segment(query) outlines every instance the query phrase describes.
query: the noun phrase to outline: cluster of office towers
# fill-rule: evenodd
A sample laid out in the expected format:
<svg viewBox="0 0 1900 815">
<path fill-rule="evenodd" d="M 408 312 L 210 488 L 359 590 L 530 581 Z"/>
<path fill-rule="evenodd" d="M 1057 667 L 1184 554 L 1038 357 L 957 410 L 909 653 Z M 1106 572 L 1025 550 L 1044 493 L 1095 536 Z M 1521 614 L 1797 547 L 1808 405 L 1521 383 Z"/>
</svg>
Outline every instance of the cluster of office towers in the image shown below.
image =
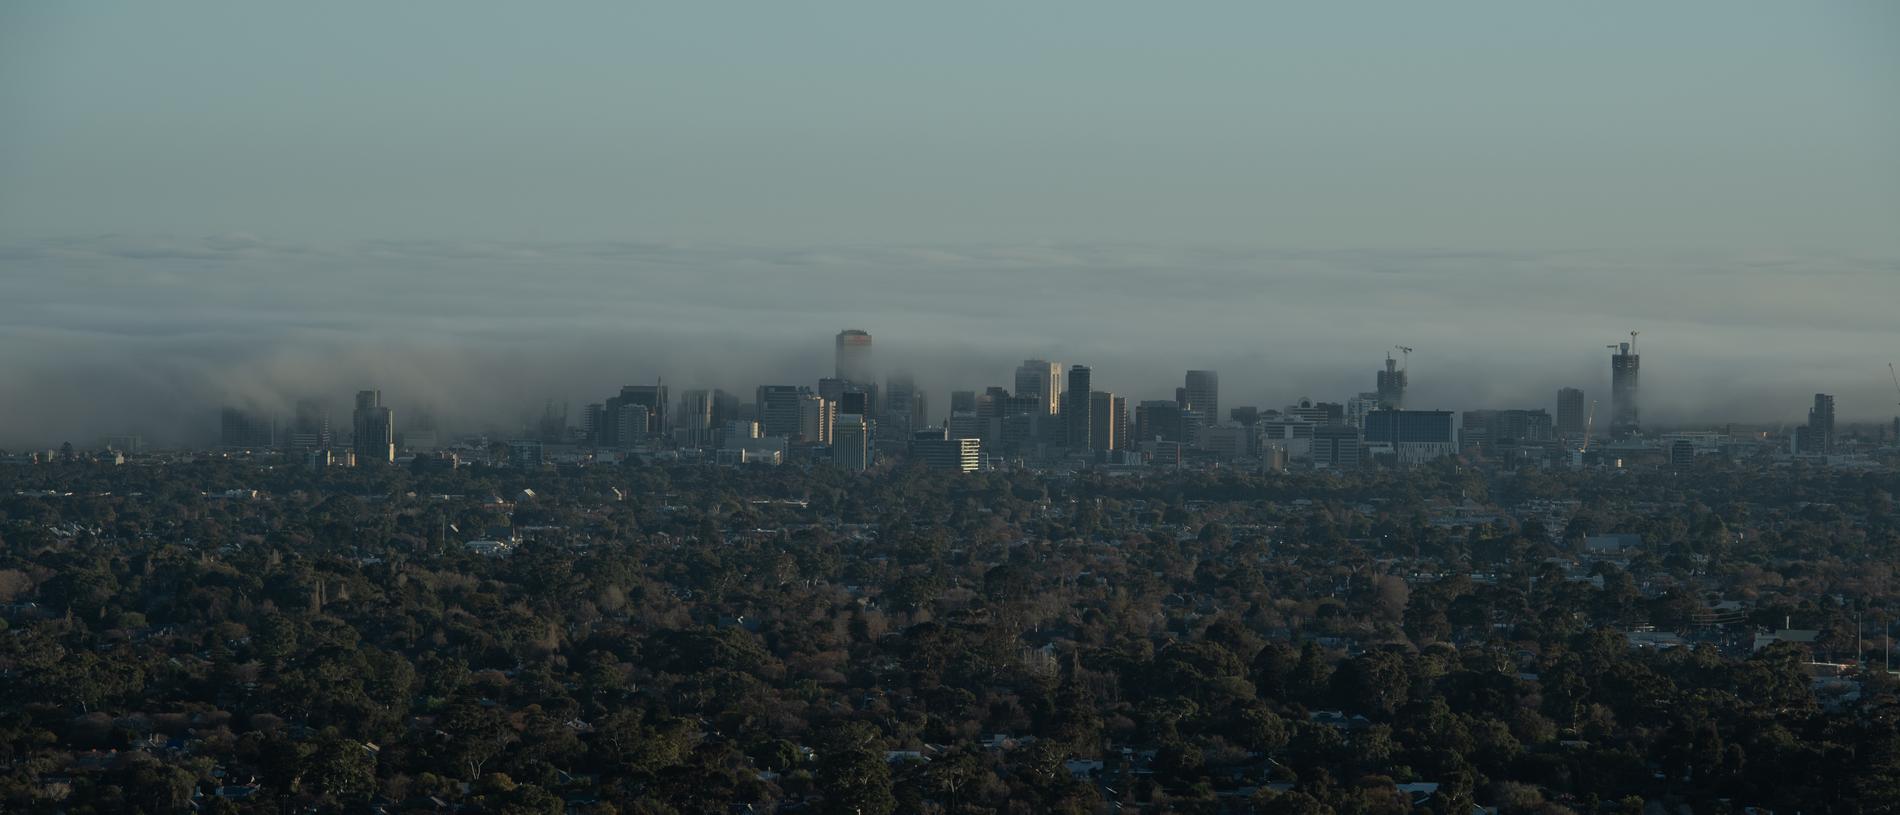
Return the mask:
<svg viewBox="0 0 1900 815">
<path fill-rule="evenodd" d="M 397 450 L 392 409 L 383 404 L 381 390 L 358 391 L 352 413 L 351 434 L 347 446 L 333 433 L 328 409 L 316 400 L 302 400 L 297 403 L 291 423 L 281 427 L 272 415 L 235 407 L 226 407 L 221 411 L 220 445 L 227 449 L 263 450 L 280 448 L 295 453 L 322 457 L 326 463 L 334 457 L 346 459 L 345 463 L 393 463 Z"/>
<path fill-rule="evenodd" d="M 1638 404 L 1640 359 L 1629 342 L 1611 346 L 1612 406 L 1603 427 L 1581 389 L 1563 388 L 1557 393 L 1555 418 L 1542 409 L 1447 411 L 1407 407 L 1408 371 L 1388 355 L 1372 389 L 1343 402 L 1301 402 L 1276 410 L 1241 405 L 1222 412 L 1218 372 L 1189 369 L 1173 398 L 1129 403 L 1125 396 L 1096 388 L 1091 367 L 1030 358 L 1015 369 L 1012 385 L 951 392 L 945 421 L 929 424 L 926 396 L 906 374 L 877 382 L 871 334 L 852 328 L 836 335 L 834 374 L 809 385 L 760 385 L 749 402 L 720 389 L 687 389 L 674 401 L 664 383 L 623 386 L 616 395 L 585 407 L 579 428 L 569 428 L 565 411 L 553 412 L 509 446 L 514 457 L 538 463 L 545 444 L 568 444 L 602 450 L 712 450 L 723 460 L 780 462 L 799 457 L 825 459 L 851 470 L 865 470 L 881 457 L 906 456 L 943 469 L 973 471 L 995 456 L 1037 459 L 1082 458 L 1108 464 L 1170 464 L 1194 457 L 1228 460 L 1256 459 L 1275 466 L 1304 461 L 1320 467 L 1355 467 L 1377 458 L 1412 464 L 1480 447 L 1494 454 L 1531 456 L 1575 447 L 1593 435 L 1625 440 L 1640 435 Z M 357 392 L 348 444 L 333 439 L 327 412 L 314 402 L 299 402 L 294 419 L 280 434 L 276 422 L 233 407 L 224 410 L 222 441 L 227 448 L 283 448 L 326 458 L 343 454 L 354 463 L 391 462 L 397 453 L 392 413 L 378 389 Z M 1798 453 L 1830 453 L 1834 446 L 1833 397 L 1817 393 L 1808 423 L 1794 436 Z M 434 449 L 434 429 L 419 426 L 405 433 L 405 448 Z"/>
</svg>

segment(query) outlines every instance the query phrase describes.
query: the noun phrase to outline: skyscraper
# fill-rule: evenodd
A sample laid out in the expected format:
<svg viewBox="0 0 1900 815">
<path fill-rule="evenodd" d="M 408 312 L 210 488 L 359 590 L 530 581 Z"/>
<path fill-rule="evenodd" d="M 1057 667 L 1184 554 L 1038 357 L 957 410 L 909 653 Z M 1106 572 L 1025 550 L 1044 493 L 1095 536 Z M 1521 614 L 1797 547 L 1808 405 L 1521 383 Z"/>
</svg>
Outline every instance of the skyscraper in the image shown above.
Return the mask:
<svg viewBox="0 0 1900 815">
<path fill-rule="evenodd" d="M 606 400 L 596 413 L 591 405 L 589 411 L 594 414 L 593 442 L 598 446 L 626 448 L 642 443 L 649 436 L 665 433 L 668 428 L 668 391 L 666 385 L 638 386 L 629 385 L 622 387 L 617 395 Z"/>
<path fill-rule="evenodd" d="M 675 426 L 684 433 L 683 443 L 690 447 L 703 447 L 712 445 L 713 429 L 717 426 L 714 422 L 714 398 L 710 391 L 703 389 L 693 389 L 682 392 L 678 415 L 674 419 Z"/>
<path fill-rule="evenodd" d="M 883 394 L 882 405 L 883 413 L 879 421 L 880 431 L 886 431 L 897 439 L 904 439 L 914 429 L 921 429 L 927 424 L 926 413 L 927 406 L 925 396 L 917 390 L 914 380 L 907 374 L 898 373 L 889 377 Z"/>
<path fill-rule="evenodd" d="M 1162 441 L 1183 442 L 1184 438 L 1182 426 L 1182 409 L 1176 402 L 1165 400 L 1149 400 L 1138 403 L 1135 410 L 1134 442 Z"/>
<path fill-rule="evenodd" d="M 1567 387 L 1558 390 L 1556 416 L 1556 431 L 1559 436 L 1567 438 L 1578 438 L 1584 433 L 1586 417 L 1584 411 L 1584 393 L 1580 389 Z"/>
<path fill-rule="evenodd" d="M 863 330 L 848 329 L 837 334 L 835 360 L 836 378 L 847 381 L 867 385 L 875 381 L 871 362 L 872 346 L 872 336 Z"/>
<path fill-rule="evenodd" d="M 855 472 L 866 470 L 869 462 L 869 428 L 863 416 L 858 414 L 842 414 L 837 416 L 832 435 L 831 453 L 833 462 L 844 469 Z"/>
<path fill-rule="evenodd" d="M 1015 373 L 1015 395 L 1019 397 L 1036 397 L 1043 403 L 1047 414 L 1053 415 L 1058 413 L 1063 389 L 1063 373 L 1060 363 L 1037 359 L 1023 361 Z"/>
<path fill-rule="evenodd" d="M 1405 393 L 1407 386 L 1407 372 L 1397 369 L 1397 361 L 1387 354 L 1384 370 L 1378 372 L 1376 379 L 1376 391 L 1381 407 L 1388 409 L 1403 409 Z"/>
<path fill-rule="evenodd" d="M 334 445 L 328 409 L 321 403 L 313 399 L 304 399 L 297 402 L 294 409 L 293 418 L 288 434 L 287 443 L 292 449 L 305 450 L 327 449 Z"/>
<path fill-rule="evenodd" d="M 263 450 L 273 448 L 276 442 L 275 421 L 271 416 L 258 412 L 226 406 L 221 413 L 220 443 L 223 448 L 246 450 Z"/>
<path fill-rule="evenodd" d="M 1809 413 L 1807 426 L 1808 432 L 1801 452 L 1832 456 L 1836 449 L 1834 396 L 1828 394 L 1816 393 Z"/>
<path fill-rule="evenodd" d="M 353 436 L 352 449 L 359 465 L 371 462 L 390 463 L 394 458 L 393 411 L 382 405 L 380 390 L 365 390 L 357 392 L 353 417 Z"/>
<path fill-rule="evenodd" d="M 836 405 L 813 393 L 803 392 L 798 395 L 796 432 L 789 437 L 796 441 L 811 444 L 830 444 L 836 415 Z"/>
<path fill-rule="evenodd" d="M 805 393 L 796 385 L 762 385 L 757 388 L 756 401 L 759 419 L 764 435 L 797 439 L 800 435 L 801 402 Z"/>
<path fill-rule="evenodd" d="M 1184 391 L 1186 408 L 1200 412 L 1204 418 L 1204 423 L 1209 426 L 1218 424 L 1221 416 L 1218 404 L 1219 380 L 1217 372 L 1209 370 L 1191 370 L 1186 373 Z"/>
<path fill-rule="evenodd" d="M 1091 368 L 1078 364 L 1071 367 L 1068 374 L 1064 396 L 1061 403 L 1061 413 L 1068 447 L 1077 450 L 1088 449 L 1092 437 L 1090 430 L 1090 402 Z"/>
<path fill-rule="evenodd" d="M 1610 428 L 1612 438 L 1624 438 L 1638 434 L 1640 429 L 1639 408 L 1639 387 L 1640 357 L 1635 353 L 1633 343 L 1621 343 L 1612 347 L 1615 351 L 1611 359 L 1612 385 L 1612 405 Z"/>
<path fill-rule="evenodd" d="M 1110 392 L 1094 391 L 1088 396 L 1089 438 L 1088 449 L 1095 451 L 1107 451 L 1115 449 L 1116 430 L 1115 411 L 1116 397 Z"/>
</svg>

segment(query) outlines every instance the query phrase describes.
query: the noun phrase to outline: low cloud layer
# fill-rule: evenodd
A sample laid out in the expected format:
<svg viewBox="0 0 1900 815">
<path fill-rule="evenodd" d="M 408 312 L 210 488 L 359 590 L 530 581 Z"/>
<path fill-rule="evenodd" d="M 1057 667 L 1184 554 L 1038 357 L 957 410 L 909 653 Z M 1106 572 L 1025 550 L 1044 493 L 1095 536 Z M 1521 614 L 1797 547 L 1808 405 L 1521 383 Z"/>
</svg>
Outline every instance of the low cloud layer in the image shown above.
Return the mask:
<svg viewBox="0 0 1900 815">
<path fill-rule="evenodd" d="M 759 383 L 809 383 L 830 372 L 831 335 L 848 326 L 873 333 L 880 367 L 912 370 L 940 413 L 950 390 L 1004 384 L 1025 356 L 1091 364 L 1098 387 L 1138 398 L 1170 398 L 1184 368 L 1219 369 L 1223 404 L 1283 405 L 1298 398 L 1337 399 L 1371 388 L 1373 372 L 1393 344 L 1412 345 L 1413 403 L 1444 408 L 1550 407 L 1557 387 L 1570 384 L 1607 399 L 1607 345 L 1640 328 L 1646 420 L 1653 423 L 1800 422 L 1813 391 L 1837 393 L 1841 420 L 1887 419 L 1900 407 L 1885 365 L 1900 357 L 1900 261 L 1891 258 L 1427 251 L 1309 251 L 1106 245 L 756 247 L 718 244 L 369 242 L 344 246 L 293 245 L 247 236 L 163 239 L 109 236 L 0 242 L 0 446 L 91 445 L 108 433 L 139 432 L 157 444 L 201 443 L 216 436 L 218 407 L 233 403 L 282 412 L 298 397 L 326 398 L 340 417 L 355 389 L 379 386 L 399 415 L 424 410 L 450 430 L 510 432 L 552 400 L 578 407 L 626 384 L 663 378 L 676 388 L 721 387 L 747 395 Z"/>
</svg>

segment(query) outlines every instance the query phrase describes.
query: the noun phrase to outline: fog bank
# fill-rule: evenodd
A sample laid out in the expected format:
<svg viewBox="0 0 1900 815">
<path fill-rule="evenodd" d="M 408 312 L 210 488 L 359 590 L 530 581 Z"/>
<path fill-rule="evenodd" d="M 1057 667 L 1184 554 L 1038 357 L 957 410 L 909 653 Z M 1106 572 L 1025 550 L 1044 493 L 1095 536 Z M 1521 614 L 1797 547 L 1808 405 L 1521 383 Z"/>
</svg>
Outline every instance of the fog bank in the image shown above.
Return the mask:
<svg viewBox="0 0 1900 815">
<path fill-rule="evenodd" d="M 1892 417 L 1897 397 L 1885 365 L 1900 355 L 1892 304 L 1900 302 L 1900 262 L 1893 258 L 1596 252 L 1340 251 L 1088 244 L 769 247 L 697 243 L 522 243 L 370 242 L 320 247 L 238 235 L 209 238 L 92 237 L 0 242 L 0 447 L 91 446 L 108 433 L 140 432 L 153 444 L 203 443 L 215 438 L 220 405 L 246 405 L 285 414 L 296 398 L 323 397 L 342 422 L 353 390 L 378 386 L 398 413 L 432 413 L 444 430 L 512 432 L 551 399 L 578 409 L 626 384 L 664 379 L 672 388 L 722 387 L 748 398 L 759 383 L 809 384 L 831 371 L 831 335 L 848 326 L 873 333 L 879 368 L 911 371 L 940 416 L 951 390 L 1010 384 L 1014 365 L 1027 356 L 1091 365 L 1097 387 L 1137 399 L 1168 398 L 1188 367 L 1220 371 L 1223 405 L 1281 406 L 1302 397 L 1335 400 L 1372 387 L 1373 372 L 1394 344 L 1410 345 L 1414 407 L 1552 407 L 1556 387 L 1574 385 L 1607 402 L 1607 345 L 1641 329 L 1645 422 L 1800 422 L 1813 391 L 1836 393 L 1842 422 Z"/>
</svg>

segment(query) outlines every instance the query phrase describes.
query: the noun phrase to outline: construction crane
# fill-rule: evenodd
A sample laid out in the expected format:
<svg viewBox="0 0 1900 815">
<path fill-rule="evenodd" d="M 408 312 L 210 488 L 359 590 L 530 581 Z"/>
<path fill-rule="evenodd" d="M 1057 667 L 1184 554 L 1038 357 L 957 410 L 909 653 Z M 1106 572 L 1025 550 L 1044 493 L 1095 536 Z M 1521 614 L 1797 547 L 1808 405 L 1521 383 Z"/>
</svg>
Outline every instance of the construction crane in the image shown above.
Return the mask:
<svg viewBox="0 0 1900 815">
<path fill-rule="evenodd" d="M 1591 438 L 1591 434 L 1593 426 L 1594 416 L 1598 404 L 1598 400 L 1592 400 L 1586 419 L 1586 425 L 1582 445 L 1578 453 L 1587 453 L 1588 448 Z"/>
<path fill-rule="evenodd" d="M 1394 348 L 1402 353 L 1401 372 L 1409 368 L 1409 354 L 1414 350 L 1411 346 L 1395 345 Z"/>
</svg>

